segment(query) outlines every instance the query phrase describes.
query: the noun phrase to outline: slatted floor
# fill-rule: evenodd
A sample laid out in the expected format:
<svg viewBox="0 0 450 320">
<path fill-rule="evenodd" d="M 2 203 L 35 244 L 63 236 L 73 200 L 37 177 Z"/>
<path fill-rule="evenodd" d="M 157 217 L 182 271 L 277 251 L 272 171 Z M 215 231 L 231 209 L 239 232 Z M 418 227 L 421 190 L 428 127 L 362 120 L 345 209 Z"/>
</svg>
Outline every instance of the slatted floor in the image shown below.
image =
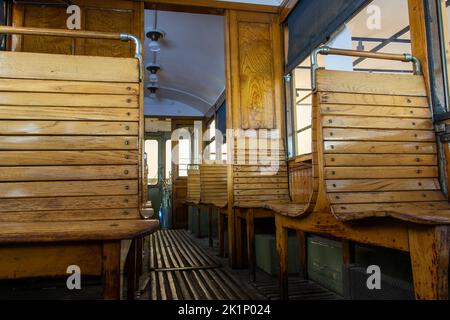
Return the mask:
<svg viewBox="0 0 450 320">
<path fill-rule="evenodd" d="M 252 298 L 242 289 L 242 285 L 222 266 L 203 249 L 195 243 L 186 231 L 178 230 L 161 230 L 151 236 L 149 241 L 150 251 L 150 296 L 152 300 L 248 300 Z"/>
</svg>

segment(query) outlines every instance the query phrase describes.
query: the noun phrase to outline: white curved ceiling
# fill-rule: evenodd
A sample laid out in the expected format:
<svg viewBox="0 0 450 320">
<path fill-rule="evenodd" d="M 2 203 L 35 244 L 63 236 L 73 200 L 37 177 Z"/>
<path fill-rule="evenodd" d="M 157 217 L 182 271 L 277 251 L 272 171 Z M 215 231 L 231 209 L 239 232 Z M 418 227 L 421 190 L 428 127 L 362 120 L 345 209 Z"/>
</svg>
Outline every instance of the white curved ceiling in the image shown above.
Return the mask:
<svg viewBox="0 0 450 320">
<path fill-rule="evenodd" d="M 157 55 L 157 61 L 162 67 L 158 74 L 160 87 L 155 98 L 150 97 L 148 90 L 146 91 L 145 108 L 146 115 L 161 116 L 177 115 L 182 116 L 193 116 L 204 115 L 214 104 L 225 89 L 224 25 L 224 17 L 215 15 L 194 14 L 175 12 L 157 11 L 157 28 L 163 30 L 167 35 L 161 42 L 161 50 Z M 145 19 L 146 31 L 153 27 L 155 12 L 151 10 L 146 10 Z M 145 49 L 145 64 L 151 63 L 154 59 L 153 53 Z M 146 49 L 150 41 L 146 38 Z M 148 72 L 146 72 L 146 83 L 148 83 Z"/>
</svg>

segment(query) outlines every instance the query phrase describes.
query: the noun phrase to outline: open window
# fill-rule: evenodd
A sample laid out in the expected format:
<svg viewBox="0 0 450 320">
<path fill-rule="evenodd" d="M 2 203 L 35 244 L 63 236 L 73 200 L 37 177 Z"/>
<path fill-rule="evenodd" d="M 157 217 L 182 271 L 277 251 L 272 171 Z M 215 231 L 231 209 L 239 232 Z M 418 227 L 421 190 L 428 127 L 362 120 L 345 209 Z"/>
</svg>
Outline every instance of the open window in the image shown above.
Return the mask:
<svg viewBox="0 0 450 320">
<path fill-rule="evenodd" d="M 288 150 L 289 158 L 311 154 L 311 143 L 312 139 L 311 124 L 312 87 L 311 80 L 311 65 L 309 56 L 313 49 L 323 45 L 334 48 L 367 51 L 377 53 L 411 53 L 411 48 L 408 6 L 408 0 L 374 0 L 368 2 L 342 24 L 336 26 L 334 30 L 330 30 L 326 41 L 318 43 L 307 52 L 298 53 L 306 57 L 299 64 L 289 71 L 286 77 L 287 111 L 287 126 Z M 319 58 L 319 66 L 328 70 L 338 70 L 375 73 L 413 73 L 411 65 L 399 61 L 381 60 L 336 56 L 329 56 Z M 294 40 L 289 35 L 290 46 Z"/>
</svg>

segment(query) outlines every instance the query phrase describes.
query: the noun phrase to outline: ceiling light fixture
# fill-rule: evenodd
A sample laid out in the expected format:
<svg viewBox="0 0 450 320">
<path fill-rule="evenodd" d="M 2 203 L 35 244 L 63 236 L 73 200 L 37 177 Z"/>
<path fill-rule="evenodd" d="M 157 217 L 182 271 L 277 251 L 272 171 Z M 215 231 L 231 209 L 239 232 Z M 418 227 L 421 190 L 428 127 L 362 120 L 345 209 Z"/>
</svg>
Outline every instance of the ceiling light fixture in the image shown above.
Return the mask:
<svg viewBox="0 0 450 320">
<path fill-rule="evenodd" d="M 156 93 L 159 88 L 159 85 L 156 83 L 152 83 L 148 85 L 147 88 L 150 92 L 150 96 L 153 97 L 155 97 Z"/>
<path fill-rule="evenodd" d="M 147 64 L 146 68 L 150 73 L 149 77 L 149 81 L 153 83 L 157 83 L 159 80 L 157 73 L 158 73 L 161 68 L 159 64 L 155 63 L 152 63 L 148 65 Z"/>
<path fill-rule="evenodd" d="M 155 28 L 147 32 L 146 36 L 151 40 L 149 44 L 149 47 L 152 52 L 159 52 L 161 49 L 160 45 L 159 40 L 165 37 L 165 35 L 164 31 Z"/>
</svg>

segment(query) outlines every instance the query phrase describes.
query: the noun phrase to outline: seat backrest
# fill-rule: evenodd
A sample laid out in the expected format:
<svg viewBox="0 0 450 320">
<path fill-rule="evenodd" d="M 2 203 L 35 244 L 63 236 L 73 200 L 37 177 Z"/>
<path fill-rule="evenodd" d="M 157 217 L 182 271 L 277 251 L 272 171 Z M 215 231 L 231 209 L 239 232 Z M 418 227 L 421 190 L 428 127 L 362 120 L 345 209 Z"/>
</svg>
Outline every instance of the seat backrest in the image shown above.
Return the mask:
<svg viewBox="0 0 450 320">
<path fill-rule="evenodd" d="M 187 202 L 195 204 L 198 204 L 200 200 L 200 170 L 199 166 L 194 166 L 196 167 L 191 167 L 188 169 L 187 184 Z"/>
<path fill-rule="evenodd" d="M 228 200 L 227 185 L 227 164 L 202 164 L 200 167 L 200 172 L 201 190 L 200 199 L 202 204 L 208 204 L 217 206 L 222 207 L 226 205 Z"/>
<path fill-rule="evenodd" d="M 363 211 L 365 205 L 405 202 L 414 202 L 440 200 L 444 199 L 440 191 L 437 148 L 426 87 L 423 76 L 390 74 L 376 74 L 319 70 L 317 74 L 317 102 L 320 108 L 321 144 L 324 167 L 323 171 L 325 186 L 334 214 L 342 217 L 356 210 Z"/>
<path fill-rule="evenodd" d="M 140 130 L 143 118 L 140 103 L 139 65 L 137 59 L 58 55 L 11 52 L 0 52 L 0 221 L 58 221 L 120 219 L 140 218 L 140 185 L 141 159 Z"/>
<path fill-rule="evenodd" d="M 285 152 L 284 141 L 279 139 L 267 139 L 255 140 L 250 138 L 242 139 L 235 138 L 233 149 L 233 194 L 235 206 L 250 207 L 259 207 L 267 201 L 280 202 L 290 201 L 289 192 L 289 183 L 286 158 Z"/>
</svg>

